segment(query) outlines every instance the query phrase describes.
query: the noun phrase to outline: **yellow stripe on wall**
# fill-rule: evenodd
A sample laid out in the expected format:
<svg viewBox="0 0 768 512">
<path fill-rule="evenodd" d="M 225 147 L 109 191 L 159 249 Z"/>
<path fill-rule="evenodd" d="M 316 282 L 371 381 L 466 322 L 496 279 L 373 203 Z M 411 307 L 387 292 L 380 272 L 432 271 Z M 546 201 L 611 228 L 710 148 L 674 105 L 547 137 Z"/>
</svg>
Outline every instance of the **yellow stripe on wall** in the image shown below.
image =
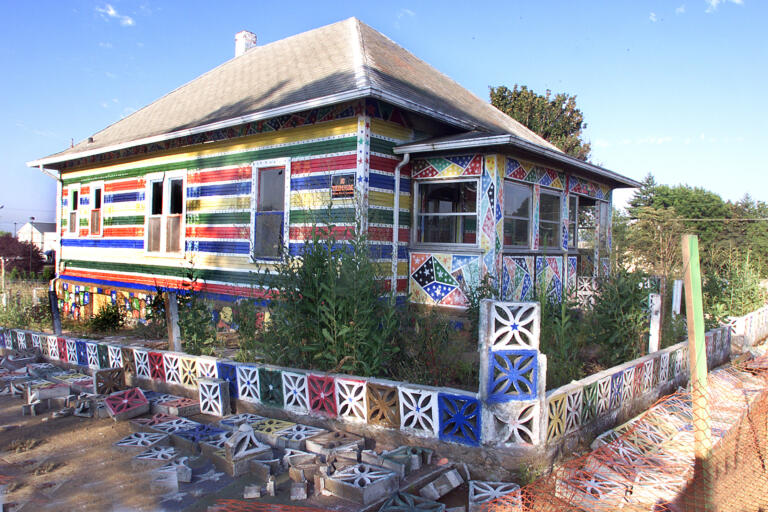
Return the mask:
<svg viewBox="0 0 768 512">
<path fill-rule="evenodd" d="M 251 206 L 251 199 L 249 195 L 244 197 L 225 197 L 223 198 L 217 197 L 194 199 L 187 200 L 187 212 L 206 210 L 222 210 L 245 209 L 249 209 Z"/>
<path fill-rule="evenodd" d="M 374 206 L 394 207 L 394 193 L 373 190 L 369 192 L 369 205 Z M 410 195 L 406 193 L 401 193 L 400 198 L 400 208 L 410 208 L 406 201 L 407 198 L 410 198 Z"/>
<path fill-rule="evenodd" d="M 388 138 L 404 141 L 408 141 L 412 140 L 413 136 L 412 130 L 391 122 L 378 119 L 373 119 L 371 123 L 371 130 L 372 134 L 381 135 Z"/>
<path fill-rule="evenodd" d="M 141 167 L 159 165 L 176 161 L 206 157 L 221 153 L 251 150 L 264 146 L 300 142 L 314 139 L 348 134 L 355 135 L 357 128 L 357 117 L 326 122 L 310 126 L 294 128 L 239 138 L 236 143 L 229 141 L 223 141 L 204 145 L 204 149 L 193 151 L 184 148 L 167 151 L 151 158 L 138 156 L 116 165 L 95 166 L 85 170 L 67 172 L 65 176 L 69 179 L 103 173 L 136 168 L 139 161 Z"/>
<path fill-rule="evenodd" d="M 110 216 L 128 214 L 142 214 L 146 213 L 146 207 L 145 203 L 141 202 L 132 203 L 131 201 L 126 203 L 114 203 L 103 208 L 103 215 Z"/>
</svg>

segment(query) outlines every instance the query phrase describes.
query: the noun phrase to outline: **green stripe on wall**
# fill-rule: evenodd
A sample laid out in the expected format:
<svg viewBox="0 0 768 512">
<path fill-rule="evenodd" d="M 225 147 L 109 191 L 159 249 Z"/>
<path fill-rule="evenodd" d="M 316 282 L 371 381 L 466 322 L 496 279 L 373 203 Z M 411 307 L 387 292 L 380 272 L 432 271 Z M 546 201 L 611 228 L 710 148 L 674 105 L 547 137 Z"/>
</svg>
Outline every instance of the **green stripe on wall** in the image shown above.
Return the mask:
<svg viewBox="0 0 768 512">
<path fill-rule="evenodd" d="M 290 215 L 290 223 L 313 224 L 325 224 L 329 223 L 342 224 L 353 224 L 355 221 L 355 212 L 354 208 L 335 208 L 330 210 L 330 217 L 328 209 L 313 209 L 291 210 Z"/>
<path fill-rule="evenodd" d="M 79 224 L 81 227 L 86 226 L 88 226 L 89 222 L 87 218 L 83 218 L 79 219 Z"/>
<path fill-rule="evenodd" d="M 260 149 L 239 153 L 199 158 L 159 165 L 142 167 L 104 173 L 99 173 L 89 176 L 74 178 L 62 179 L 64 186 L 74 183 L 86 183 L 99 180 L 112 180 L 142 176 L 154 172 L 164 172 L 183 169 L 199 169 L 242 164 L 257 160 L 287 157 L 309 156 L 340 152 L 357 151 L 357 137 L 352 137 L 342 138 L 316 142 L 292 144 L 292 145 L 274 148 Z"/>
<path fill-rule="evenodd" d="M 134 216 L 125 216 L 105 217 L 103 221 L 105 226 L 130 225 L 143 225 L 146 217 L 139 215 Z"/>
<path fill-rule="evenodd" d="M 249 224 L 250 220 L 250 212 L 229 212 L 225 213 L 205 213 L 187 214 L 186 221 L 189 224 L 217 225 L 226 224 Z"/>
<path fill-rule="evenodd" d="M 393 222 L 393 211 L 390 209 L 385 210 L 381 209 L 368 209 L 369 223 L 380 224 L 386 224 L 391 225 Z M 410 212 L 406 212 L 400 211 L 399 220 L 400 227 L 410 227 Z"/>
<path fill-rule="evenodd" d="M 374 152 L 390 155 L 394 155 L 393 148 L 396 144 L 394 142 L 377 138 L 373 135 L 371 138 L 371 151 Z"/>
</svg>

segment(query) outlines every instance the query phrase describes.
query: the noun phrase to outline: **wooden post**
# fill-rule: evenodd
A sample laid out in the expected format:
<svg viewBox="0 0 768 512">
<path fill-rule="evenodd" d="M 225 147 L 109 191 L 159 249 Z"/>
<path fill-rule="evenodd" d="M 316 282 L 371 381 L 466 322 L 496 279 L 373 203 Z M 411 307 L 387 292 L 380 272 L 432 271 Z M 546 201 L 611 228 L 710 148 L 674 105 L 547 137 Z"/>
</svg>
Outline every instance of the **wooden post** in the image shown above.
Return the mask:
<svg viewBox="0 0 768 512">
<path fill-rule="evenodd" d="M 0 258 L 0 271 L 2 288 L 2 292 L 5 293 L 5 258 Z"/>
<path fill-rule="evenodd" d="M 697 494 L 703 499 L 703 510 L 710 510 L 711 475 L 708 469 L 708 461 L 712 446 L 711 429 L 711 422 L 708 405 L 707 361 L 706 357 L 705 334 L 701 278 L 697 235 L 682 235 L 683 266 L 684 274 L 689 347 L 691 390 L 694 434 L 695 476 L 699 477 L 696 481 L 703 486 Z"/>
<path fill-rule="evenodd" d="M 659 350 L 661 331 L 661 294 L 651 293 L 648 298 L 649 304 L 650 327 L 648 352 L 649 354 Z"/>
<path fill-rule="evenodd" d="M 59 309 L 58 306 L 58 300 L 55 289 L 49 289 L 48 294 L 52 317 L 53 330 L 56 335 L 62 335 L 62 329 Z"/>
<path fill-rule="evenodd" d="M 177 297 L 175 292 L 165 292 L 166 319 L 168 332 L 169 350 L 181 352 L 180 335 L 178 323 L 178 306 Z"/>
</svg>

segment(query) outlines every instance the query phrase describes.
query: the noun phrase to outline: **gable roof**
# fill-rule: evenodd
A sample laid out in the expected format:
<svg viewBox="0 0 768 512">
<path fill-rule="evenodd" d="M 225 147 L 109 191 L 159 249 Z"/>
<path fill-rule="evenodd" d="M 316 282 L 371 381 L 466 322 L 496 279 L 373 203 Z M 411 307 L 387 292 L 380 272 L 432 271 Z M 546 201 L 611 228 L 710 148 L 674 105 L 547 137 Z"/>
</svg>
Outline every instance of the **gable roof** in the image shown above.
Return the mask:
<svg viewBox="0 0 768 512">
<path fill-rule="evenodd" d="M 409 110 L 425 114 L 466 130 L 475 130 L 491 134 L 509 134 L 550 150 L 559 151 L 556 147 L 375 30 L 355 18 L 345 20 L 261 46 L 257 46 L 187 83 L 127 117 L 111 125 L 71 148 L 28 164 L 34 166 L 59 163 L 72 159 L 244 123 L 363 97 L 375 97 Z"/>
<path fill-rule="evenodd" d="M 36 222 L 28 222 L 19 228 L 20 232 L 25 226 L 29 225 L 40 233 L 53 232 L 55 233 L 57 231 L 55 222 L 40 222 L 34 221 Z"/>
</svg>

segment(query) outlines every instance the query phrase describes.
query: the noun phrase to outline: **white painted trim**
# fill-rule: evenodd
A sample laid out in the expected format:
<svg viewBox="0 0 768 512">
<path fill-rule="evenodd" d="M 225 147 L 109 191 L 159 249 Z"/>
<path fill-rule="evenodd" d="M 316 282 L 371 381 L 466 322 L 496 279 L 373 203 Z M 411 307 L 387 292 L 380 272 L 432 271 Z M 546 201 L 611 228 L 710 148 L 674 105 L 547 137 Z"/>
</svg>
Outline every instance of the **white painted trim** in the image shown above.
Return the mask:
<svg viewBox="0 0 768 512">
<path fill-rule="evenodd" d="M 89 208 L 88 219 L 89 223 L 88 228 L 88 238 L 103 238 L 104 224 L 103 225 L 104 217 L 104 182 L 100 179 L 99 181 L 89 182 L 90 191 L 89 198 Z M 93 234 L 91 222 L 92 220 L 92 213 L 94 209 L 95 199 L 95 189 L 101 189 L 102 203 L 100 209 L 101 214 L 100 221 L 100 229 L 98 234 Z"/>
<path fill-rule="evenodd" d="M 259 169 L 270 167 L 278 167 L 283 166 L 284 170 L 284 199 L 283 222 L 283 249 L 287 255 L 290 242 L 289 238 L 290 194 L 291 161 L 290 157 L 279 158 L 255 161 L 251 163 L 252 169 L 252 188 L 250 196 L 250 220 L 249 225 L 250 229 L 249 252 L 248 258 L 251 263 L 276 263 L 279 258 L 255 258 L 253 254 L 254 250 L 255 232 L 255 211 L 257 206 L 256 201 L 258 193 L 259 179 Z"/>
<path fill-rule="evenodd" d="M 146 180 L 144 201 L 145 209 L 144 236 L 144 247 L 143 252 L 145 256 L 173 259 L 184 259 L 186 255 L 186 235 L 187 169 L 153 173 L 142 176 Z M 170 207 L 170 191 L 169 184 L 170 180 L 182 178 L 182 210 L 180 222 L 180 252 L 167 252 L 167 225 L 168 211 Z M 148 251 L 149 225 L 152 203 L 151 196 L 152 182 L 162 182 L 163 190 L 163 199 L 160 230 L 160 251 Z"/>
<path fill-rule="evenodd" d="M 481 226 L 482 176 L 467 176 L 465 177 L 454 177 L 441 179 L 435 178 L 420 180 L 412 180 L 411 185 L 413 193 L 413 198 L 412 219 L 413 219 L 410 243 L 413 250 L 418 251 L 432 251 L 443 252 L 467 250 L 481 250 L 480 241 Z M 426 243 L 418 242 L 418 235 L 420 211 L 420 206 L 419 185 L 436 183 L 440 184 L 462 182 L 468 182 L 473 180 L 477 185 L 476 208 L 476 240 L 475 244 L 456 243 Z M 467 216 L 462 214 L 449 215 L 445 214 L 446 217 L 454 217 Z"/>
</svg>

